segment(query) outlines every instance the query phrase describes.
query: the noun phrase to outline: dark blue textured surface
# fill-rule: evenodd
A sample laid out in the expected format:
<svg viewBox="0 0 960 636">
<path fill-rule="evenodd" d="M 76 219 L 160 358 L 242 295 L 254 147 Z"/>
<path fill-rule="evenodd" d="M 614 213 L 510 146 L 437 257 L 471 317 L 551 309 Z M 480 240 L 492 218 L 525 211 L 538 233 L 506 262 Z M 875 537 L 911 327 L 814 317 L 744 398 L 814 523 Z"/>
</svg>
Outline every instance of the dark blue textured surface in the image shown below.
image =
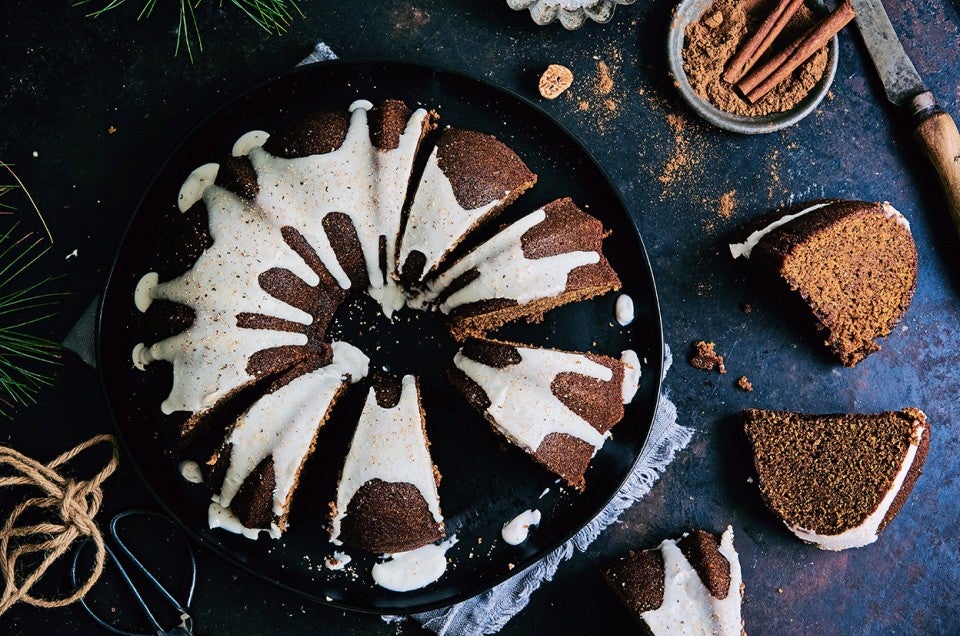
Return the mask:
<svg viewBox="0 0 960 636">
<path fill-rule="evenodd" d="M 672 3 L 660 0 L 620 8 L 612 22 L 568 33 L 556 26 L 541 28 L 497 1 L 426 0 L 418 2 L 303 3 L 306 15 L 284 38 L 269 38 L 210 1 L 199 8 L 206 50 L 196 65 L 172 56 L 171 10 L 162 5 L 151 20 L 137 25 L 133 6 L 91 21 L 77 8 L 56 5 L 41 16 L 26 3 L 5 7 L 0 46 L 0 159 L 15 163 L 53 227 L 57 244 L 43 266 L 68 275 L 62 286 L 72 292 L 50 333 L 62 337 L 97 291 L 129 213 L 162 159 L 195 122 L 226 98 L 292 65 L 321 37 L 343 56 L 395 56 L 458 67 L 532 96 L 537 73 L 549 62 L 565 63 L 578 77 L 570 96 L 542 104 L 585 142 L 615 179 L 637 220 L 657 274 L 667 341 L 678 357 L 666 384 L 684 422 L 699 432 L 659 484 L 592 548 L 563 566 L 556 580 L 542 589 L 504 633 L 621 633 L 632 625 L 600 583 L 597 566 L 629 548 L 652 545 L 693 525 L 717 531 L 733 523 L 747 584 L 744 614 L 749 634 L 821 634 L 956 633 L 960 624 L 960 590 L 957 401 L 959 388 L 960 250 L 933 177 L 913 144 L 905 119 L 886 102 L 854 32 L 841 35 L 840 64 L 831 98 L 799 126 L 754 139 L 724 133 L 689 120 L 665 72 L 663 45 Z M 842 369 L 823 353 L 805 322 L 771 299 L 726 253 L 725 241 L 739 224 L 783 203 L 822 196 L 889 200 L 910 219 L 920 253 L 920 281 L 912 309 L 881 351 L 854 369 Z M 900 408 L 906 404 L 923 407 L 935 425 L 930 455 L 913 495 L 876 545 L 842 554 L 825 553 L 796 542 L 762 507 L 753 485 L 746 484 L 747 459 L 731 416 L 741 407 L 758 406 L 826 411 Z M 200 632 L 259 633 L 282 626 L 284 633 L 382 633 L 395 631 L 374 618 L 350 616 L 305 602 L 224 567 L 210 555 L 202 554 L 196 616 Z M 49 457 L 109 426 L 94 374 L 70 357 L 44 403 L 3 426 L 0 438 L 36 456 Z M 960 114 L 957 5 L 937 0 L 885 3 L 917 67 L 948 112 Z M 0 631 L 87 633 L 92 627 L 79 608 L 41 611 L 19 607 L 0 619 Z M 730 371 L 724 376 L 704 374 L 682 362 L 692 341 L 715 339 Z M 149 501 L 129 471 L 107 487 L 108 507 L 114 510 Z M 597 60 L 609 64 L 616 87 L 607 97 L 593 91 Z M 668 185 L 659 180 L 679 146 L 689 162 Z M 736 205 L 730 219 L 718 216 L 719 196 L 734 190 Z M 754 392 L 744 394 L 732 385 L 744 373 L 754 382 Z M 667 121 L 671 113 L 683 123 L 679 133 Z"/>
</svg>

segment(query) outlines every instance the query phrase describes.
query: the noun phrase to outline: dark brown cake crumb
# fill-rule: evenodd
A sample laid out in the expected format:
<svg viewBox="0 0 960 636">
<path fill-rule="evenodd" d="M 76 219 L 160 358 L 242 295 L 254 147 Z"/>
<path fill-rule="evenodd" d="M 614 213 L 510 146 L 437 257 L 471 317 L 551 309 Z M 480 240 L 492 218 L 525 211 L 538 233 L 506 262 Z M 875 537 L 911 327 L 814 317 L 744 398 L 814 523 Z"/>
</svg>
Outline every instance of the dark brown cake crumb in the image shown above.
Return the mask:
<svg viewBox="0 0 960 636">
<path fill-rule="evenodd" d="M 701 340 L 694 344 L 694 352 L 689 361 L 691 365 L 697 368 L 708 371 L 716 370 L 721 374 L 725 374 L 726 370 L 723 357 L 715 352 L 715 342 L 706 342 Z"/>
<path fill-rule="evenodd" d="M 749 392 L 753 392 L 753 387 L 751 383 L 746 376 L 741 376 L 736 383 L 737 386 L 744 391 Z"/>
</svg>

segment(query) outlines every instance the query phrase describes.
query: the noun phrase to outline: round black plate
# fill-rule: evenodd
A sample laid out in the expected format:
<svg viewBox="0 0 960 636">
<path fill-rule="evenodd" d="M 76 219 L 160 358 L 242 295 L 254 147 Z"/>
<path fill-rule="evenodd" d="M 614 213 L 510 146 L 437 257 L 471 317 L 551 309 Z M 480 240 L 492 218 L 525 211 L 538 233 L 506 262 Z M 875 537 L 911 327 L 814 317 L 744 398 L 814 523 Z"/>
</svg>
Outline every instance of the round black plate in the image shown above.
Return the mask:
<svg viewBox="0 0 960 636">
<path fill-rule="evenodd" d="M 377 61 L 347 61 L 306 66 L 253 89 L 216 111 L 186 138 L 164 165 L 140 204 L 116 258 L 101 304 L 97 334 L 99 367 L 107 399 L 128 452 L 162 505 L 204 544 L 234 563 L 282 586 L 338 607 L 378 613 L 410 613 L 452 604 L 480 593 L 530 565 L 573 535 L 604 507 L 630 472 L 645 443 L 658 400 L 663 346 L 657 295 L 646 253 L 619 193 L 592 157 L 566 130 L 525 99 L 484 82 L 457 73 L 408 63 Z M 343 110 L 357 97 L 373 101 L 394 97 L 438 111 L 443 123 L 491 133 L 512 147 L 539 176 L 538 184 L 500 217 L 507 223 L 556 198 L 568 195 L 612 230 L 604 249 L 636 306 L 636 321 L 625 329 L 614 321 L 615 294 L 549 311 L 542 323 L 509 325 L 494 336 L 535 345 L 619 356 L 622 349 L 633 348 L 644 363 L 640 390 L 589 469 L 585 493 L 571 492 L 516 448 L 507 447 L 447 383 L 445 375 L 456 349 L 439 319 L 406 310 L 390 324 L 359 294 L 339 313 L 332 334 L 352 342 L 370 355 L 372 363 L 420 375 L 433 458 L 443 476 L 439 491 L 448 534 L 456 534 L 459 542 L 447 554 L 451 562 L 442 579 L 423 589 L 402 595 L 374 586 L 369 571 L 375 557 L 347 548 L 354 560 L 344 573 L 323 568 L 323 559 L 334 552 L 325 529 L 328 502 L 334 498 L 336 480 L 367 386 L 364 382 L 351 388 L 320 434 L 317 449 L 303 475 L 286 534 L 280 541 L 251 541 L 207 526 L 208 489 L 182 479 L 172 450 L 158 431 L 159 405 L 170 385 L 170 367 L 156 363 L 141 373 L 131 365 L 131 351 L 144 337 L 141 317 L 133 305 L 133 289 L 159 248 L 158 238 L 178 214 L 175 202 L 181 183 L 193 168 L 225 156 L 238 136 L 252 129 L 275 130 L 289 119 L 316 110 Z M 510 547 L 499 538 L 502 525 L 526 508 L 539 508 L 544 518 L 523 545 Z"/>
</svg>

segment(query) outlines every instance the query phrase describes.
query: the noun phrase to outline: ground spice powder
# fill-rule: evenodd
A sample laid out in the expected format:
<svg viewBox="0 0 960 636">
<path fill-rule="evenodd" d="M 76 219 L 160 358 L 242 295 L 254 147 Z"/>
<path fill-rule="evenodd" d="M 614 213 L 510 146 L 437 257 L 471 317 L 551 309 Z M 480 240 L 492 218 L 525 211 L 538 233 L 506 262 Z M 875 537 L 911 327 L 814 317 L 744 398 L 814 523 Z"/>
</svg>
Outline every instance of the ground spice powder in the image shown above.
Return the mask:
<svg viewBox="0 0 960 636">
<path fill-rule="evenodd" d="M 773 0 L 718 0 L 698 18 L 686 27 L 683 53 L 683 68 L 688 80 L 696 94 L 724 111 L 743 116 L 758 116 L 790 110 L 806 97 L 823 76 L 827 65 L 827 47 L 823 48 L 797 69 L 791 77 L 777 86 L 759 101 L 752 105 L 741 97 L 732 85 L 722 79 L 724 68 L 743 42 L 755 31 L 774 6 Z M 802 5 L 767 53 L 753 68 L 757 68 L 769 58 L 775 55 L 817 21 L 812 11 Z"/>
</svg>

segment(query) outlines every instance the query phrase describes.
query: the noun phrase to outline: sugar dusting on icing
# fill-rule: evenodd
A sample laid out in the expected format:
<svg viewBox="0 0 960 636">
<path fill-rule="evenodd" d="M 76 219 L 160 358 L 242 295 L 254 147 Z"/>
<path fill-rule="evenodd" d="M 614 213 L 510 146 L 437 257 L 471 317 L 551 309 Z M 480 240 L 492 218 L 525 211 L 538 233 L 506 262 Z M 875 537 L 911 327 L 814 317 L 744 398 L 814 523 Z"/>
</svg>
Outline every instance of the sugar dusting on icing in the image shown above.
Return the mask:
<svg viewBox="0 0 960 636">
<path fill-rule="evenodd" d="M 341 570 L 352 561 L 352 557 L 348 554 L 340 551 L 335 551 L 331 557 L 327 557 L 324 561 L 324 566 L 328 569 L 334 571 L 339 571 Z"/>
<path fill-rule="evenodd" d="M 438 544 L 430 544 L 414 550 L 385 556 L 386 560 L 372 566 L 371 574 L 376 584 L 391 591 L 404 592 L 420 589 L 436 581 L 445 573 L 447 565 L 446 552 L 458 541 L 455 535 Z"/>
<path fill-rule="evenodd" d="M 350 288 L 349 278 L 338 261 L 321 222 L 330 213 L 338 212 L 348 215 L 355 229 L 364 257 L 372 296 L 383 303 L 384 310 L 388 315 L 396 309 L 398 298 L 392 276 L 385 277 L 380 267 L 380 239 L 384 236 L 388 249 L 387 263 L 391 261 L 389 249 L 400 229 L 401 211 L 426 112 L 423 108 L 415 111 L 408 122 L 395 149 L 383 151 L 376 148 L 371 141 L 368 116 L 372 103 L 360 99 L 350 106 L 350 124 L 341 148 L 325 154 L 289 159 L 274 157 L 261 148 L 250 149 L 249 157 L 258 175 L 259 191 L 255 202 L 277 227 L 292 226 L 304 236 L 330 272 L 343 288 Z"/>
<path fill-rule="evenodd" d="M 664 561 L 664 585 L 663 602 L 659 608 L 642 613 L 641 617 L 654 634 L 740 636 L 742 628 L 741 611 L 741 592 L 742 574 L 738 555 L 733 546 L 733 531 L 729 526 L 722 536 L 719 550 L 729 563 L 730 571 L 730 584 L 726 599 L 714 598 L 693 567 L 686 559 L 674 540 L 664 540 L 659 547 Z"/>
<path fill-rule="evenodd" d="M 403 376 L 400 400 L 393 408 L 383 408 L 377 402 L 374 389 L 370 389 L 346 458 L 338 487 L 336 506 L 337 512 L 331 523 L 331 541 L 339 538 L 341 524 L 353 497 L 362 485 L 375 478 L 390 483 L 408 483 L 417 488 L 425 501 L 435 521 L 442 522 L 434 470 L 423 428 L 416 382 L 412 375 Z"/>
<path fill-rule="evenodd" d="M 546 211 L 540 208 L 512 224 L 462 258 L 428 286 L 426 292 L 414 302 L 414 306 L 421 308 L 433 300 L 458 277 L 473 269 L 479 275 L 469 283 L 449 296 L 440 306 L 441 312 L 446 313 L 459 306 L 486 299 L 502 298 L 515 300 L 519 304 L 559 295 L 565 290 L 569 273 L 579 266 L 600 262 L 600 255 L 594 251 L 574 251 L 541 258 L 531 259 L 524 256 L 521 239 L 526 232 L 546 220 Z"/>
<path fill-rule="evenodd" d="M 639 359 L 637 355 L 633 350 L 627 349 L 622 352 L 621 357 L 621 361 L 624 366 L 624 375 L 622 389 L 623 404 L 627 404 L 631 403 L 639 387 L 641 376 L 641 367 Z"/>
<path fill-rule="evenodd" d="M 283 515 L 298 475 L 329 408 L 346 381 L 355 382 L 366 376 L 368 369 L 368 358 L 355 347 L 346 342 L 333 342 L 333 363 L 300 376 L 273 392 L 262 396 L 240 417 L 227 435 L 225 442 L 231 446 L 228 468 L 220 492 L 213 496 L 213 501 L 227 509 L 245 480 L 265 458 L 272 457 L 275 480 L 273 496 L 273 513 L 277 520 Z M 270 535 L 280 534 L 274 523 Z"/>
<path fill-rule="evenodd" d="M 538 509 L 524 511 L 504 525 L 501 532 L 501 536 L 505 542 L 511 545 L 518 545 L 524 542 L 528 538 L 530 527 L 540 524 L 541 518 L 541 514 Z"/>
<path fill-rule="evenodd" d="M 237 139 L 232 148 L 231 153 L 234 157 L 246 156 L 253 148 L 262 146 L 266 142 L 270 135 L 266 132 L 261 130 L 254 130 L 246 133 Z"/>
<path fill-rule="evenodd" d="M 770 233 L 780 227 L 810 212 L 830 205 L 832 203 L 827 202 L 813 205 L 796 213 L 783 216 L 765 227 L 750 234 L 744 242 L 728 244 L 730 251 L 734 259 L 742 257 L 749 259 L 753 249 L 759 242 L 763 238 Z"/>
<path fill-rule="evenodd" d="M 182 477 L 188 482 L 196 484 L 203 483 L 203 476 L 200 465 L 196 461 L 186 460 L 179 463 L 179 470 Z"/>
<path fill-rule="evenodd" d="M 531 453 L 535 453 L 546 436 L 552 433 L 564 433 L 585 441 L 598 450 L 607 438 L 585 420 L 571 410 L 552 393 L 551 384 L 559 373 L 574 373 L 609 382 L 614 374 L 610 369 L 576 353 L 516 347 L 522 361 L 502 368 L 491 367 L 465 356 L 462 350 L 455 355 L 454 364 L 483 389 L 490 402 L 486 412 L 493 420 L 497 429 L 517 445 Z"/>
<path fill-rule="evenodd" d="M 633 322 L 635 317 L 635 311 L 633 299 L 627 294 L 621 294 L 617 299 L 615 305 L 615 316 L 618 323 L 622 326 L 627 326 Z"/>
<path fill-rule="evenodd" d="M 203 194 L 207 187 L 213 184 L 219 171 L 219 164 L 215 163 L 207 163 L 193 170 L 182 185 L 178 195 L 178 208 L 181 212 L 185 212 L 201 199 Z"/>
<path fill-rule="evenodd" d="M 915 422 L 914 434 L 899 470 L 894 479 L 889 490 L 883 496 L 876 509 L 866 516 L 859 525 L 836 535 L 824 535 L 788 524 L 788 528 L 800 539 L 815 544 L 821 549 L 833 551 L 862 547 L 873 543 L 878 539 L 879 527 L 901 489 L 912 466 L 925 429 L 919 422 Z"/>
<path fill-rule="evenodd" d="M 429 157 L 410 209 L 399 252 L 399 263 L 404 264 L 412 251 L 419 251 L 426 257 L 421 279 L 437 266 L 449 250 L 453 248 L 470 229 L 507 196 L 510 191 L 505 191 L 503 196 L 471 210 L 466 210 L 458 203 L 450 181 L 440 168 L 437 157 L 438 151 L 435 147 Z"/>
</svg>

